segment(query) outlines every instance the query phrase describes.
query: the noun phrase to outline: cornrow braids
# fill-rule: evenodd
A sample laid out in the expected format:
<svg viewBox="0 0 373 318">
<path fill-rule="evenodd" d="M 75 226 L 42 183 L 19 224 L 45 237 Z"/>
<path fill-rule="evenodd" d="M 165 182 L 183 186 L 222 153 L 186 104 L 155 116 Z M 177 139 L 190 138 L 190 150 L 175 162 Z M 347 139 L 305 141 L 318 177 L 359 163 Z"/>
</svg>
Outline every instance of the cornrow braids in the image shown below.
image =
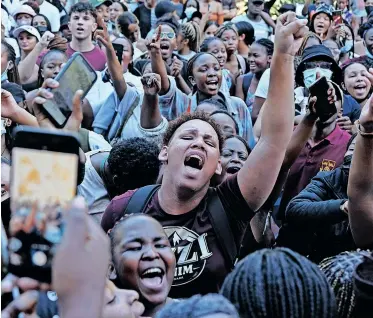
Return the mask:
<svg viewBox="0 0 373 318">
<path fill-rule="evenodd" d="M 7 60 L 8 62 L 12 62 L 13 66 L 10 70 L 7 71 L 8 81 L 11 82 L 21 85 L 20 78 L 17 65 L 16 62 L 16 53 L 13 47 L 4 40 L 1 41 L 2 49 L 3 50 L 4 48 L 7 53 Z"/>
<path fill-rule="evenodd" d="M 189 40 L 189 49 L 197 53 L 199 49 L 201 37 L 199 27 L 196 23 L 191 21 L 186 23 L 182 25 L 181 30 L 182 34 L 185 39 Z"/>
<path fill-rule="evenodd" d="M 255 43 L 262 46 L 266 49 L 267 53 L 268 56 L 272 56 L 274 51 L 274 44 L 271 40 L 263 38 L 253 42 Z"/>
<path fill-rule="evenodd" d="M 238 31 L 236 27 L 233 23 L 228 23 L 219 27 L 215 34 L 215 36 L 221 38 L 224 32 L 229 30 L 233 30 L 236 34 L 238 37 Z"/>
<path fill-rule="evenodd" d="M 265 317 L 272 318 L 315 318 L 334 318 L 336 313 L 336 307 L 334 294 L 325 277 L 319 268 L 309 260 L 297 253 L 287 248 L 278 248 L 274 249 L 263 249 L 255 252 L 244 258 L 226 278 L 220 292 L 234 304 L 239 311 L 240 317 L 249 318 Z"/>
<path fill-rule="evenodd" d="M 224 44 L 222 40 L 219 38 L 215 36 L 214 37 L 210 37 L 205 39 L 200 46 L 200 52 L 208 52 L 208 48 L 211 42 L 212 43 L 214 41 L 219 41 L 223 43 Z"/>
<path fill-rule="evenodd" d="M 336 298 L 337 304 L 338 317 L 343 318 L 350 318 L 357 317 L 354 315 L 355 303 L 355 294 L 353 280 L 354 273 L 356 266 L 364 260 L 364 256 L 370 256 L 368 251 L 359 250 L 350 252 L 348 251 L 335 256 L 324 259 L 319 265 L 320 268 L 325 275 L 334 292 Z"/>
</svg>

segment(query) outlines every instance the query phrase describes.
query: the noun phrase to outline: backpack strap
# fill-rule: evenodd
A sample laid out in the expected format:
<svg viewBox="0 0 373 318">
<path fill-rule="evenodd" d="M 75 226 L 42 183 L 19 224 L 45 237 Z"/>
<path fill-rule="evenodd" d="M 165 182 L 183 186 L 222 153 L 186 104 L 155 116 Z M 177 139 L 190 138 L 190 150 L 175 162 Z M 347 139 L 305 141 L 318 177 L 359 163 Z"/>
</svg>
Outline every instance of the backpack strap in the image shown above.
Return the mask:
<svg viewBox="0 0 373 318">
<path fill-rule="evenodd" d="M 237 247 L 229 221 L 226 212 L 218 195 L 216 189 L 210 187 L 209 192 L 209 199 L 207 207 L 208 211 L 209 218 L 221 248 L 226 260 L 229 260 L 231 268 L 232 270 L 236 263 L 238 255 Z"/>
<path fill-rule="evenodd" d="M 156 184 L 158 185 L 150 185 L 143 187 L 140 188 L 135 191 L 129 201 L 124 211 L 124 215 L 135 214 L 144 213 L 145 210 L 148 205 L 156 192 L 160 187 L 160 185 Z"/>
<path fill-rule="evenodd" d="M 250 87 L 251 82 L 253 77 L 253 74 L 251 73 L 247 74 L 245 74 L 243 78 L 243 84 L 242 82 L 244 97 L 244 101 L 246 101 L 248 91 Z"/>
</svg>

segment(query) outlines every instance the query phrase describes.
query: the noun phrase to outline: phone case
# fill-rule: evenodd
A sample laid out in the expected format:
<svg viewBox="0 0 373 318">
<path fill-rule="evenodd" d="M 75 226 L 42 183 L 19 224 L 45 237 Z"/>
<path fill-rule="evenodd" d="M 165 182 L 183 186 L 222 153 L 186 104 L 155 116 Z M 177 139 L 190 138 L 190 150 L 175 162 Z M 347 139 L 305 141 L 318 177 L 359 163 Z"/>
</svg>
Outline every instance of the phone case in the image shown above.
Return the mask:
<svg viewBox="0 0 373 318">
<path fill-rule="evenodd" d="M 310 92 L 311 96 L 315 96 L 317 97 L 317 101 L 315 105 L 316 111 L 317 114 L 320 119 L 320 120 L 325 121 L 334 115 L 337 111 L 336 107 L 334 103 L 330 104 L 328 100 L 328 92 L 329 86 L 326 77 L 322 77 L 314 83 L 310 88 Z"/>
<path fill-rule="evenodd" d="M 97 80 L 97 73 L 81 53 L 77 52 L 73 54 L 64 67 L 56 77 L 55 80 L 60 82 L 60 87 L 51 90 L 55 97 L 51 100 L 47 100 L 43 105 L 44 110 L 56 127 L 61 128 L 64 126 L 71 113 L 72 103 L 72 98 L 75 92 L 81 88 L 83 91 L 83 99 Z M 61 83 L 65 78 L 65 74 L 70 71 L 73 72 L 69 69 L 76 64 L 80 67 L 74 73 L 76 78 L 71 78 L 66 79 L 66 85 L 73 85 L 66 90 Z M 90 84 L 84 89 L 83 85 L 87 83 L 84 76 L 87 74 L 93 78 L 87 82 Z M 76 62 L 79 58 L 80 63 L 76 63 Z"/>
</svg>

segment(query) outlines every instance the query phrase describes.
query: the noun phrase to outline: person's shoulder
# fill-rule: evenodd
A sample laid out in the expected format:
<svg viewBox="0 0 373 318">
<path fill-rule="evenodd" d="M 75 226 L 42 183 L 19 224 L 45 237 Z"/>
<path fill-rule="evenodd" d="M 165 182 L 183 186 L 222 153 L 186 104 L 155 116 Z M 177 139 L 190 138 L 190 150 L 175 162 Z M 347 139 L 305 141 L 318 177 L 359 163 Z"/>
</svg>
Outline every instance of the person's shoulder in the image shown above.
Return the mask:
<svg viewBox="0 0 373 318">
<path fill-rule="evenodd" d="M 242 14 L 242 15 L 237 16 L 234 18 L 232 20 L 233 23 L 243 21 L 247 21 L 248 19 L 246 14 Z"/>
</svg>

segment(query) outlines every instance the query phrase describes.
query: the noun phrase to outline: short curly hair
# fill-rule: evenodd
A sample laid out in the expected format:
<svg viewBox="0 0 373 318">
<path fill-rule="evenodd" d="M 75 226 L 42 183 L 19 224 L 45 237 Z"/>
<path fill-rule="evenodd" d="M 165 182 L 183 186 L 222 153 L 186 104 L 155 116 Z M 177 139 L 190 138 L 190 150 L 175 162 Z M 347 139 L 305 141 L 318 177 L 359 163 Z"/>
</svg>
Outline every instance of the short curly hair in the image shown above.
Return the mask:
<svg viewBox="0 0 373 318">
<path fill-rule="evenodd" d="M 121 194 L 127 191 L 155 183 L 159 173 L 160 163 L 158 159 L 159 149 L 156 144 L 143 138 L 137 137 L 118 141 L 111 150 L 107 161 L 108 167 L 112 175 L 116 175 L 117 177 L 116 186 L 117 194 Z"/>
<path fill-rule="evenodd" d="M 212 126 L 216 133 L 218 137 L 219 143 L 219 151 L 221 151 L 224 142 L 224 138 L 220 128 L 218 124 L 212 119 L 211 119 L 209 115 L 204 112 L 196 112 L 192 113 L 185 113 L 176 119 L 170 122 L 168 127 L 163 137 L 163 146 L 168 146 L 172 138 L 178 128 L 185 123 L 192 120 L 200 120 L 205 122 Z"/>
<path fill-rule="evenodd" d="M 97 19 L 97 14 L 95 8 L 88 2 L 78 2 L 71 7 L 69 14 L 69 20 L 70 20 L 73 13 L 81 13 L 86 12 L 90 14 L 96 21 Z"/>
</svg>

